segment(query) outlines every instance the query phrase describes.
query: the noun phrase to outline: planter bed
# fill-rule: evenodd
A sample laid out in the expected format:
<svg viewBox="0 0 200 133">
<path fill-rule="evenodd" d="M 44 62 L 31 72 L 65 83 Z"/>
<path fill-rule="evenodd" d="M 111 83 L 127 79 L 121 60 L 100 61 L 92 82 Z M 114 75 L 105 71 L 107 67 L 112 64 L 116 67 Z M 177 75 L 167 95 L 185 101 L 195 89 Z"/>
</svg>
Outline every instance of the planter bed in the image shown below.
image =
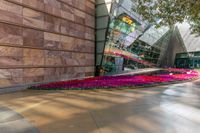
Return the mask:
<svg viewBox="0 0 200 133">
<path fill-rule="evenodd" d="M 180 69 L 163 69 L 156 72 L 149 73 L 143 74 L 132 75 L 112 76 L 104 76 L 89 78 L 84 79 L 80 80 L 63 81 L 50 83 L 33 86 L 28 89 L 48 90 L 81 90 L 102 89 L 118 88 L 139 87 L 144 87 L 169 84 L 177 83 L 194 79 L 198 78 L 199 74 L 195 71 L 194 70 Z"/>
</svg>

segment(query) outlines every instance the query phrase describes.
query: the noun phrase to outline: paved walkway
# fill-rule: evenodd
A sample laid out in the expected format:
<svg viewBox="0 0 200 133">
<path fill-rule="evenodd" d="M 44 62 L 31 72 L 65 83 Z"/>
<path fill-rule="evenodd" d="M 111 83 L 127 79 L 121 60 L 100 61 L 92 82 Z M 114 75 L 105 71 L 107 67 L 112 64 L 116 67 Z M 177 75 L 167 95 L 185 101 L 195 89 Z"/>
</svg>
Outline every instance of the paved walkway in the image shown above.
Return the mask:
<svg viewBox="0 0 200 133">
<path fill-rule="evenodd" d="M 166 86 L 141 89 L 133 89 L 109 91 L 104 90 L 90 91 L 32 91 L 16 92 L 18 93 L 0 95 L 0 106 L 5 107 L 7 111 L 12 113 L 5 114 L 0 108 L 0 133 L 12 133 L 11 129 L 16 131 L 14 133 L 35 133 L 38 131 L 33 128 L 34 126 L 38 128 L 41 133 L 198 133 L 200 129 L 200 80 L 192 82 Z M 21 123 L 16 124 L 12 124 L 15 120 L 22 119 Z M 30 129 L 30 122 L 34 131 L 26 132 L 26 129 Z M 9 130 L 4 130 L 6 126 L 9 126 Z M 8 115 L 14 115 L 13 119 Z M 24 121 L 23 117 L 27 119 L 29 123 L 26 120 Z M 4 126 L 2 122 L 7 122 Z"/>
<path fill-rule="evenodd" d="M 9 108 L 4 107 L 0 107 L 0 133 L 39 133 L 39 130 L 31 124 L 22 116 L 14 111 L 9 109 Z"/>
</svg>

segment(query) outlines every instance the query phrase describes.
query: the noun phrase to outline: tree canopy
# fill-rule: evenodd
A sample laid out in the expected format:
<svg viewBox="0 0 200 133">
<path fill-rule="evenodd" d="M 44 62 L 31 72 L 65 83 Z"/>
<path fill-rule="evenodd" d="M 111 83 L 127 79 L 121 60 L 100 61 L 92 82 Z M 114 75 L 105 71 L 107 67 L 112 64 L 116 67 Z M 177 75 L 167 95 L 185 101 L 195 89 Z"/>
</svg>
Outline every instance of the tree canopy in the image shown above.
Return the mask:
<svg viewBox="0 0 200 133">
<path fill-rule="evenodd" d="M 191 26 L 192 33 L 196 34 L 200 36 L 200 0 L 136 0 L 138 5 L 137 6 L 137 7 L 133 9 L 135 11 L 142 15 L 143 19 L 146 20 L 155 25 L 158 27 L 163 26 L 167 26 L 171 27 L 175 24 L 184 22 L 186 19 Z"/>
</svg>

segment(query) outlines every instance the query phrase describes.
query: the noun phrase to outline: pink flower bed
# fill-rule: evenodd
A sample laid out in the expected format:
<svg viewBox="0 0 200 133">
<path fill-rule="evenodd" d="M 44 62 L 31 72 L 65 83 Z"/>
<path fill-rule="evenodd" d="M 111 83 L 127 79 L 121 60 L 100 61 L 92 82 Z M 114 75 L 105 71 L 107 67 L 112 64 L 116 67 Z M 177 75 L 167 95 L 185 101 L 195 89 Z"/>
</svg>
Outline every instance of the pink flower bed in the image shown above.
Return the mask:
<svg viewBox="0 0 200 133">
<path fill-rule="evenodd" d="M 154 74 L 150 75 L 149 74 L 145 75 L 135 75 L 115 76 L 104 76 L 98 77 L 88 78 L 81 80 L 76 80 L 66 81 L 56 82 L 34 86 L 30 87 L 30 89 L 64 89 L 68 90 L 73 89 L 88 89 L 107 88 L 116 88 L 125 87 L 142 86 L 153 85 L 157 84 L 168 83 L 176 81 L 182 81 L 189 80 L 195 78 L 196 78 L 199 76 L 198 72 L 192 70 L 178 69 L 167 69 L 164 74 L 162 73 L 158 74 Z"/>
</svg>

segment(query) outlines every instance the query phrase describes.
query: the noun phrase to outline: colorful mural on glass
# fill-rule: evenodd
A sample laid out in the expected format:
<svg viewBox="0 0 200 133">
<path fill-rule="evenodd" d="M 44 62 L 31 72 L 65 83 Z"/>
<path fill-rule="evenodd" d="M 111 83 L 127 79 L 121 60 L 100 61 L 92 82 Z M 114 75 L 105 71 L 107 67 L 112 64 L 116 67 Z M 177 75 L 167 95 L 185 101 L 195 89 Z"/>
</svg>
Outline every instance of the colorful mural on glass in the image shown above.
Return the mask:
<svg viewBox="0 0 200 133">
<path fill-rule="evenodd" d="M 128 46 L 129 46 L 136 40 L 138 36 L 142 34 L 142 32 L 138 29 L 141 29 L 141 24 L 139 23 L 135 20 L 126 14 L 125 13 L 118 16 L 118 17 L 113 19 L 110 24 L 109 27 L 107 39 L 107 41 L 106 45 L 108 45 L 112 47 L 118 47 L 116 48 L 127 50 Z"/>
</svg>

